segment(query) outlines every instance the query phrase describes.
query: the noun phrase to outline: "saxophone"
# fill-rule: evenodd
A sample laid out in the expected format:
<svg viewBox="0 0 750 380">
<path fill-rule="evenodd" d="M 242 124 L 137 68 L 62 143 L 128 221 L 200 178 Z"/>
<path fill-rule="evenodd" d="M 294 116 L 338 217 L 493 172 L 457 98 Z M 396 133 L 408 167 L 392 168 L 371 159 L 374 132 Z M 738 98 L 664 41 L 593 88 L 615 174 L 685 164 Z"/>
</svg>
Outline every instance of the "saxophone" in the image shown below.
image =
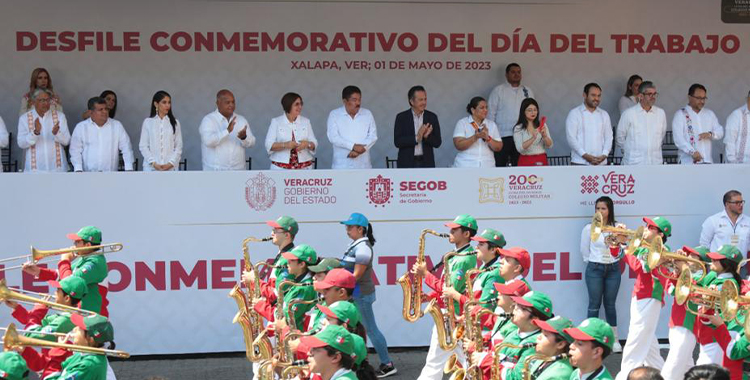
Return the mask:
<svg viewBox="0 0 750 380">
<path fill-rule="evenodd" d="M 260 288 L 260 280 L 257 272 L 250 261 L 248 243 L 253 242 L 261 242 L 270 241 L 272 237 L 260 238 L 248 237 L 242 241 L 242 248 L 244 259 L 245 271 L 254 272 L 254 284 L 245 284 L 252 294 L 249 298 L 241 288 L 240 284 L 236 284 L 230 292 L 229 297 L 235 299 L 239 310 L 233 319 L 233 323 L 239 323 L 243 331 L 243 337 L 245 341 L 247 359 L 254 362 L 262 359 L 268 352 L 270 341 L 267 342 L 262 340 L 256 342 L 258 336 L 263 328 L 263 322 L 262 318 L 253 308 L 253 300 L 257 299 L 261 297 Z"/>
<path fill-rule="evenodd" d="M 284 368 L 279 379 L 286 380 L 290 380 L 296 378 L 302 378 L 303 371 L 309 371 L 309 366 L 305 364 L 302 364 L 295 360 L 295 355 L 290 346 L 290 342 L 303 336 L 308 336 L 313 334 L 296 331 L 287 334 L 282 341 L 281 345 L 279 348 L 278 361 L 276 365 L 277 367 Z"/>
<path fill-rule="evenodd" d="M 306 361 L 295 361 L 292 365 L 285 367 L 281 374 L 280 379 L 284 380 L 299 379 L 304 379 L 309 378 L 303 372 L 309 372 L 310 368 Z"/>
<path fill-rule="evenodd" d="M 273 363 L 273 359 L 269 358 L 270 359 L 263 360 L 260 364 L 258 370 L 258 374 L 257 378 L 260 380 L 275 380 L 275 368 Z"/>
<path fill-rule="evenodd" d="M 413 275 L 413 280 L 410 276 L 410 268 L 407 268 L 407 272 L 397 280 L 401 286 L 403 293 L 403 301 L 402 314 L 404 319 L 410 322 L 415 322 L 425 314 L 421 309 L 422 289 L 423 276 L 419 275 Z M 430 229 L 422 229 L 419 239 L 418 253 L 416 263 L 421 264 L 425 262 L 425 238 L 428 233 L 443 238 L 448 238 L 449 234 L 439 233 Z"/>
<path fill-rule="evenodd" d="M 509 343 L 501 343 L 494 347 L 493 358 L 491 369 L 491 374 L 490 379 L 495 380 L 500 380 L 502 367 L 500 357 L 500 353 L 504 348 L 517 349 L 522 349 L 534 347 L 536 346 L 536 343 L 531 342 L 520 345 L 516 345 Z"/>
<path fill-rule="evenodd" d="M 435 322 L 438 335 L 438 339 L 440 346 L 443 350 L 449 351 L 455 349 L 461 336 L 457 336 L 453 333 L 456 329 L 457 324 L 455 312 L 455 302 L 451 299 L 445 300 L 446 306 L 446 311 L 444 314 L 437 304 L 435 299 L 431 300 L 426 309 L 433 318 Z M 451 273 L 449 260 L 455 256 L 467 256 L 476 255 L 476 252 L 466 253 L 458 253 L 454 251 L 450 251 L 443 256 L 444 269 L 443 274 L 444 282 L 444 286 L 450 287 L 452 284 L 450 279 Z"/>
<path fill-rule="evenodd" d="M 566 359 L 570 356 L 566 352 L 558 355 L 553 356 L 549 356 L 540 354 L 534 354 L 527 357 L 523 362 L 522 375 L 522 380 L 532 380 L 531 365 L 531 361 L 538 360 L 544 362 L 553 362 Z"/>
<path fill-rule="evenodd" d="M 466 335 L 469 329 L 473 327 L 473 324 L 467 322 L 470 318 L 470 313 L 467 313 L 467 310 L 470 311 L 471 307 L 477 304 L 474 294 L 473 287 L 473 281 L 479 274 L 495 268 L 484 268 L 480 269 L 471 269 L 466 272 L 466 286 L 465 293 L 468 299 L 468 300 L 464 306 L 464 322 L 457 325 L 455 330 L 453 330 L 453 340 L 461 340 L 465 334 Z M 480 339 L 481 337 L 481 329 L 480 331 Z"/>
<path fill-rule="evenodd" d="M 471 330 L 469 330 L 468 338 L 472 340 L 474 344 L 476 352 L 484 352 L 484 340 L 482 334 L 482 328 L 481 319 L 484 314 L 494 314 L 491 310 L 483 309 L 477 313 L 473 317 L 468 313 L 466 321 L 467 328 L 472 325 Z M 468 357 L 469 365 L 466 370 L 465 379 L 482 380 L 483 378 L 483 374 L 482 370 L 479 366 L 479 363 L 473 363 L 470 357 Z M 468 301 L 466 305 L 470 305 Z"/>
</svg>

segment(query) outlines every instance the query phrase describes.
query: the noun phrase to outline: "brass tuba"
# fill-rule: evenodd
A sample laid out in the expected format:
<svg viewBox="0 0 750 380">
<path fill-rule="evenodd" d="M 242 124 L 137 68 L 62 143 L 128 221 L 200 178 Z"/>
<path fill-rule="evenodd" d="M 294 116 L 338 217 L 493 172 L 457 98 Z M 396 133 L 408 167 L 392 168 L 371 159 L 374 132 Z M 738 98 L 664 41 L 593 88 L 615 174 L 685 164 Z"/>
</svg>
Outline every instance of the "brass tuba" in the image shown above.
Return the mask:
<svg viewBox="0 0 750 380">
<path fill-rule="evenodd" d="M 517 349 L 521 349 L 535 347 L 536 343 L 531 342 L 520 345 L 516 345 L 508 343 L 503 342 L 495 346 L 494 348 L 492 365 L 491 366 L 491 374 L 490 379 L 501 379 L 501 367 L 500 352 L 505 348 Z"/>
<path fill-rule="evenodd" d="M 407 268 L 407 272 L 398 279 L 398 283 L 401 285 L 403 293 L 403 301 L 402 314 L 404 319 L 410 322 L 415 322 L 425 314 L 421 309 L 423 276 L 414 274 L 411 278 L 410 273 L 411 268 Z M 443 238 L 448 238 L 449 234 L 439 233 L 431 229 L 422 229 L 419 239 L 418 253 L 416 263 L 421 264 L 425 262 L 425 239 L 427 234 L 431 234 Z"/>
<path fill-rule="evenodd" d="M 540 354 L 534 354 L 530 355 L 524 360 L 522 370 L 522 380 L 532 380 L 531 366 L 531 362 L 535 360 L 546 362 L 553 362 L 566 359 L 570 356 L 566 352 L 558 355 L 553 356 L 549 356 Z"/>
<path fill-rule="evenodd" d="M 28 347 L 32 346 L 50 348 L 61 348 L 74 351 L 99 355 L 103 355 L 112 356 L 120 358 L 129 358 L 130 354 L 124 351 L 105 349 L 64 343 L 52 342 L 40 339 L 30 338 L 23 336 L 19 336 L 15 324 L 11 323 L 6 330 L 2 343 L 5 351 L 13 350 L 17 348 Z"/>
</svg>

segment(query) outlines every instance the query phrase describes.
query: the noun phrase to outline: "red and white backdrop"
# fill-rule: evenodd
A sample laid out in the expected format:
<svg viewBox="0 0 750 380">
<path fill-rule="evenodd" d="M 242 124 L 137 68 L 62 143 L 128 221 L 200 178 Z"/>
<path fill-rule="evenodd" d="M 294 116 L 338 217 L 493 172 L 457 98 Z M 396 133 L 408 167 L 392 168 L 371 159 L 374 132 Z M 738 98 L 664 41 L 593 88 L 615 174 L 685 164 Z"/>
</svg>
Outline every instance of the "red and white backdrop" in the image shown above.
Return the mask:
<svg viewBox="0 0 750 380">
<path fill-rule="evenodd" d="M 301 223 L 296 242 L 311 244 L 322 257 L 341 257 L 349 241 L 340 222 L 352 212 L 362 212 L 371 220 L 376 238 L 374 267 L 377 280 L 377 320 L 391 346 L 427 345 L 432 321 L 429 316 L 412 325 L 401 318 L 402 293 L 396 281 L 416 258 L 419 233 L 424 227 L 446 232 L 443 223 L 464 212 L 476 216 L 480 229 L 492 227 L 503 232 L 510 246 L 523 246 L 532 253 L 532 267 L 528 276 L 534 288 L 552 295 L 555 312 L 579 322 L 586 317 L 587 297 L 582 275 L 584 268 L 579 251 L 582 227 L 591 220 L 596 197 L 606 194 L 614 199 L 617 219 L 632 228 L 642 224 L 642 216 L 666 216 L 674 225 L 674 235 L 669 240 L 670 246 L 697 245 L 703 219 L 722 209 L 721 195 L 731 187 L 747 193 L 750 166 L 719 165 L 709 166 L 566 168 L 463 170 L 458 169 L 283 172 L 93 173 L 36 175 L 4 174 L 0 198 L 15 200 L 7 204 L 7 217 L 0 219 L 3 256 L 27 253 L 29 244 L 45 249 L 69 246 L 64 235 L 90 223 L 101 227 L 105 242 L 123 242 L 125 250 L 107 256 L 109 264 L 110 310 L 119 347 L 140 354 L 238 351 L 243 349 L 240 327 L 230 323 L 238 308 L 226 294 L 239 278 L 241 269 L 241 240 L 247 236 L 264 237 L 271 233 L 264 221 L 291 214 Z M 627 327 L 629 298 L 633 283 L 626 272 L 617 303 L 621 327 Z M 13 271 L 6 274 L 9 285 L 45 292 L 48 286 Z M 445 240 L 428 236 L 426 253 L 433 264 L 452 247 Z M 270 243 L 250 244 L 251 261 L 256 262 L 274 257 L 276 251 Z M 663 308 L 658 334 L 665 338 L 669 306 Z M 9 311 L 0 316 L 0 324 L 10 323 Z"/>
</svg>

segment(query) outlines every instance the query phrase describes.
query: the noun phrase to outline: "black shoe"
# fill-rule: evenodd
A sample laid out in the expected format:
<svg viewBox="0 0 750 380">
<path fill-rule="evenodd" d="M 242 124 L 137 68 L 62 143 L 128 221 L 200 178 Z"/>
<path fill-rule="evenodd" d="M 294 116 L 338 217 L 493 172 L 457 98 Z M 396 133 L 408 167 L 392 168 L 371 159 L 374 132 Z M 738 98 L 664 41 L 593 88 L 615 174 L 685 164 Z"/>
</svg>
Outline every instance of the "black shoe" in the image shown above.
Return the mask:
<svg viewBox="0 0 750 380">
<path fill-rule="evenodd" d="M 381 364 L 379 368 L 376 372 L 376 376 L 379 378 L 384 378 L 393 375 L 397 373 L 397 369 L 395 367 L 392 362 L 391 363 L 385 364 Z"/>
</svg>

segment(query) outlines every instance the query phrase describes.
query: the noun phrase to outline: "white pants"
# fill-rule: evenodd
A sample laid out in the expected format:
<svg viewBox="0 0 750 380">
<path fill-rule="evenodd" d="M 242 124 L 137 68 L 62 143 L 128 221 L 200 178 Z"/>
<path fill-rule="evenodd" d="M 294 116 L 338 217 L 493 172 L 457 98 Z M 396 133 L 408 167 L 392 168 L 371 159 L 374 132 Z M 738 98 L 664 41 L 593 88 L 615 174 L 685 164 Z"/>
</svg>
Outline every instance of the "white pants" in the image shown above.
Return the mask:
<svg viewBox="0 0 750 380">
<path fill-rule="evenodd" d="M 463 366 L 463 368 L 466 368 L 466 358 L 462 349 L 459 344 L 454 350 L 446 351 L 441 348 L 439 344 L 437 330 L 435 326 L 433 326 L 429 350 L 426 358 L 426 362 L 417 380 L 442 380 L 444 372 L 443 372 L 445 364 L 453 353 L 456 353 L 458 359 Z"/>
<path fill-rule="evenodd" d="M 700 350 L 699 356 L 696 362 L 697 365 L 710 364 L 716 364 L 721 366 L 723 362 L 724 352 L 719 344 L 715 342 L 705 345 L 701 345 Z"/>
<path fill-rule="evenodd" d="M 660 301 L 652 298 L 638 300 L 635 298 L 631 299 L 629 331 L 626 344 L 623 350 L 623 355 L 621 367 L 621 371 L 617 375 L 616 380 L 626 380 L 630 371 L 635 368 L 645 365 L 661 370 L 664 365 L 664 360 L 660 355 L 658 342 L 655 332 L 662 304 Z"/>
<path fill-rule="evenodd" d="M 107 370 L 106 379 L 109 380 L 116 380 L 116 378 L 115 374 L 108 361 L 107 362 Z"/>
<path fill-rule="evenodd" d="M 685 374 L 694 364 L 692 355 L 697 341 L 693 332 L 681 326 L 677 326 L 669 330 L 669 339 L 670 349 L 668 355 L 661 373 L 665 380 L 682 380 Z"/>
</svg>

